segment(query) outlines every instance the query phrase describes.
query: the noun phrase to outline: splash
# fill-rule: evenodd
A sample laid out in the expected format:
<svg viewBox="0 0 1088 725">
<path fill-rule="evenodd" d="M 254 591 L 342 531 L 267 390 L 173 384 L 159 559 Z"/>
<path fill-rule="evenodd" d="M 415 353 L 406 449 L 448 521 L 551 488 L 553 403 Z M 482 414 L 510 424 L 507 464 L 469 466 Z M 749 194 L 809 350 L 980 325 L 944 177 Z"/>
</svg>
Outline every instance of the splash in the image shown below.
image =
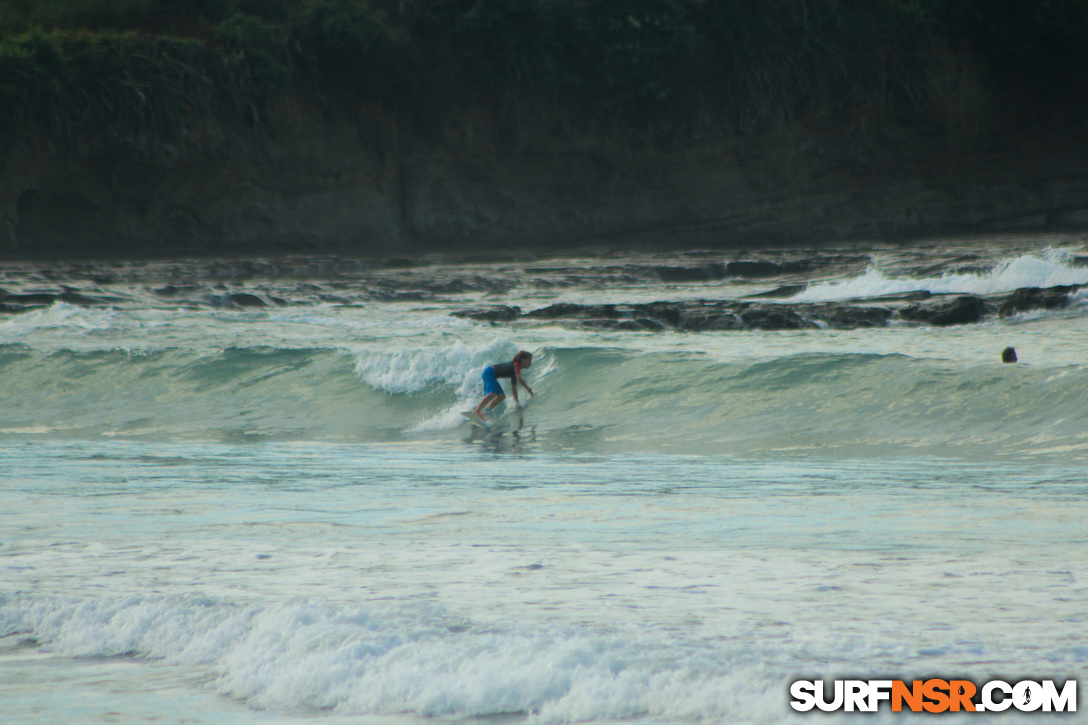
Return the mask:
<svg viewBox="0 0 1088 725">
<path fill-rule="evenodd" d="M 509 359 L 518 351 L 515 344 L 503 339 L 496 339 L 487 344 L 479 346 L 470 346 L 460 342 L 438 349 L 410 349 L 394 352 L 363 350 L 352 351 L 357 375 L 373 388 L 395 394 L 423 392 L 433 385 L 453 386 L 460 397 L 469 397 L 475 394 L 480 372 L 488 364 Z"/>
<path fill-rule="evenodd" d="M 1030 254 L 999 262 L 990 272 L 950 274 L 927 278 L 889 277 L 878 269 L 870 268 L 863 275 L 842 281 L 813 284 L 785 302 L 827 302 L 873 298 L 922 291 L 938 294 L 965 294 L 988 295 L 1003 294 L 1022 288 L 1044 288 L 1062 285 L 1088 285 L 1088 268 L 1074 266 L 1071 256 L 1063 250 L 1046 249 L 1038 254 Z"/>
</svg>

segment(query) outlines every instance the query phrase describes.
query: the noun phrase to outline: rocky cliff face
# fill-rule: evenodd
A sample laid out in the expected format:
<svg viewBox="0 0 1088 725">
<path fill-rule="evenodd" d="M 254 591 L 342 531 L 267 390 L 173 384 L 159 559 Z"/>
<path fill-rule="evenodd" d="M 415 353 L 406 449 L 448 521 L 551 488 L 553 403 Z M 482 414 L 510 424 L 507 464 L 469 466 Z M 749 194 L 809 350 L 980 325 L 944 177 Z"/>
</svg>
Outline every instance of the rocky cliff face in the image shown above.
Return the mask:
<svg viewBox="0 0 1088 725">
<path fill-rule="evenodd" d="M 83 140 L 76 150 L 61 151 L 45 138 L 24 138 L 0 162 L 0 249 L 10 256 L 136 256 L 183 253 L 226 254 L 271 251 L 325 251 L 360 253 L 492 248 L 557 248 L 599 243 L 643 243 L 709 247 L 898 238 L 976 232 L 1088 229 L 1088 157 L 1086 144 L 1027 136 L 985 149 L 905 132 L 798 127 L 764 134 L 677 142 L 668 148 L 611 139 L 523 133 L 517 144 L 502 141 L 486 114 L 463 114 L 426 139 L 395 118 L 367 108 L 334 118 L 298 107 L 258 132 L 203 127 L 176 144 L 151 144 L 139 139 Z"/>
</svg>

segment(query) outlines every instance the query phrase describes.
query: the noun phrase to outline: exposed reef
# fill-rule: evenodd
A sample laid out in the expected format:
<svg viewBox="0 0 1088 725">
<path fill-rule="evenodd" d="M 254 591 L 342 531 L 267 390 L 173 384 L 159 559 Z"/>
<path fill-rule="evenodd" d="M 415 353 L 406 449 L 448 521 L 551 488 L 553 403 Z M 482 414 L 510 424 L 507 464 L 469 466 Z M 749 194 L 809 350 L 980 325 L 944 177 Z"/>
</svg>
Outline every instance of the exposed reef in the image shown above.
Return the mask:
<svg viewBox="0 0 1088 725">
<path fill-rule="evenodd" d="M 1024 289 L 992 294 L 936 294 L 922 289 L 861 300 L 804 301 L 803 292 L 830 279 L 856 278 L 873 267 L 872 256 L 831 251 L 788 250 L 755 258 L 699 260 L 713 252 L 632 256 L 622 263 L 607 259 L 540 259 L 481 264 L 450 259 L 414 265 L 398 259 L 360 259 L 306 256 L 248 260 L 134 262 L 39 265 L 12 262 L 0 275 L 0 313 L 12 315 L 62 304 L 84 307 L 228 308 L 254 310 L 328 305 L 362 307 L 379 301 L 435 305 L 455 317 L 498 325 L 558 325 L 602 330 L 705 333 L 751 330 L 850 329 L 903 325 L 945 326 L 966 325 L 1035 312 L 1060 310 L 1079 297 L 1080 284 Z M 981 260 L 951 253 L 938 260 L 933 250 L 916 250 L 883 260 L 909 279 L 921 274 L 934 278 L 964 269 L 964 263 Z M 656 300 L 648 302 L 574 302 L 561 299 L 566 289 L 611 291 L 623 298 L 625 288 Z M 762 270 L 792 270 L 764 278 Z M 736 292 L 770 286 L 771 291 Z"/>
</svg>

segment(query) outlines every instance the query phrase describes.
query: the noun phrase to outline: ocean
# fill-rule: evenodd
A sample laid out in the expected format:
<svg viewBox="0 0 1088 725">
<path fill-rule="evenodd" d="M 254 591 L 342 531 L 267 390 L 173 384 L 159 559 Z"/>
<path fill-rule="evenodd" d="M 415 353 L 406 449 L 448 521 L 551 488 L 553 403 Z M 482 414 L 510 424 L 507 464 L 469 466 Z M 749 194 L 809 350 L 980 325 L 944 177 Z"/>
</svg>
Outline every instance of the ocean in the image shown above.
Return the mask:
<svg viewBox="0 0 1088 725">
<path fill-rule="evenodd" d="M 800 679 L 1084 680 L 1088 656 L 1088 250 L 1081 238 L 1020 238 L 771 250 L 634 251 L 480 258 L 359 259 L 314 255 L 253 259 L 5 263 L 0 274 L 0 721 L 14 723 L 472 724 L 898 722 L 913 718 L 884 704 L 877 713 L 804 714 L 791 708 L 790 683 Z M 534 353 L 520 412 L 511 403 L 492 432 L 475 429 L 461 416 L 482 396 L 481 371 L 523 349 Z M 1004 712 L 999 722 L 1087 721 L 1076 713 Z M 1009 346 L 1019 362 L 1000 361 Z"/>
</svg>

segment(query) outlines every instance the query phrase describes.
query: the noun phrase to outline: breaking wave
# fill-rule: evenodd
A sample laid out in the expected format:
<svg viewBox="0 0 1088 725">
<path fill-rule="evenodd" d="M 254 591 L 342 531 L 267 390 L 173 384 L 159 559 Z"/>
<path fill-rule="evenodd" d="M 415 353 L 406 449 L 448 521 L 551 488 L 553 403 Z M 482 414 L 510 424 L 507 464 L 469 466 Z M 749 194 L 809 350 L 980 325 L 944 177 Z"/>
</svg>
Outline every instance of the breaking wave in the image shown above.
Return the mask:
<svg viewBox="0 0 1088 725">
<path fill-rule="evenodd" d="M 756 720 L 783 715 L 784 673 L 769 672 L 748 645 L 698 641 L 678 642 L 668 633 L 645 628 L 604 631 L 551 624 L 503 623 L 478 624 L 429 603 L 357 606 L 305 600 L 268 604 L 248 604 L 201 596 L 82 599 L 24 595 L 0 596 L 0 637 L 23 636 L 61 656 L 138 656 L 176 665 L 214 668 L 216 690 L 259 709 L 356 714 L 414 714 L 427 717 L 465 717 L 520 713 L 536 723 L 554 723 L 650 716 L 697 720 L 733 716 Z"/>
<path fill-rule="evenodd" d="M 887 354 L 830 354 L 785 355 L 763 360 L 722 361 L 700 353 L 665 352 L 651 353 L 602 348 L 541 350 L 531 375 L 537 396 L 522 421 L 540 445 L 701 453 L 742 453 L 837 450 L 852 454 L 909 449 L 945 454 L 983 449 L 995 453 L 1088 452 L 1088 412 L 1080 402 L 1088 398 L 1088 369 L 1077 366 L 1043 369 L 987 363 L 965 368 L 963 363 Z M 486 363 L 509 357 L 515 348 L 498 341 L 474 348 L 462 344 L 397 352 L 330 349 L 233 348 L 210 352 L 171 349 L 142 353 L 120 351 L 44 352 L 17 345 L 0 346 L 0 428 L 6 433 L 76 436 L 93 435 L 221 439 L 270 438 L 356 441 L 460 434 L 466 427 L 460 416 L 482 393 L 479 372 Z"/>
<path fill-rule="evenodd" d="M 1047 250 L 1038 254 L 1026 255 L 1002 261 L 989 270 L 974 272 L 947 272 L 935 277 L 890 276 L 878 269 L 871 267 L 862 275 L 843 280 L 811 284 L 806 288 L 786 301 L 807 303 L 867 299 L 918 292 L 927 292 L 935 294 L 974 294 L 983 296 L 1004 294 L 1022 288 L 1043 288 L 1068 285 L 1088 285 L 1088 267 L 1077 265 L 1069 253 L 1059 250 Z"/>
</svg>

